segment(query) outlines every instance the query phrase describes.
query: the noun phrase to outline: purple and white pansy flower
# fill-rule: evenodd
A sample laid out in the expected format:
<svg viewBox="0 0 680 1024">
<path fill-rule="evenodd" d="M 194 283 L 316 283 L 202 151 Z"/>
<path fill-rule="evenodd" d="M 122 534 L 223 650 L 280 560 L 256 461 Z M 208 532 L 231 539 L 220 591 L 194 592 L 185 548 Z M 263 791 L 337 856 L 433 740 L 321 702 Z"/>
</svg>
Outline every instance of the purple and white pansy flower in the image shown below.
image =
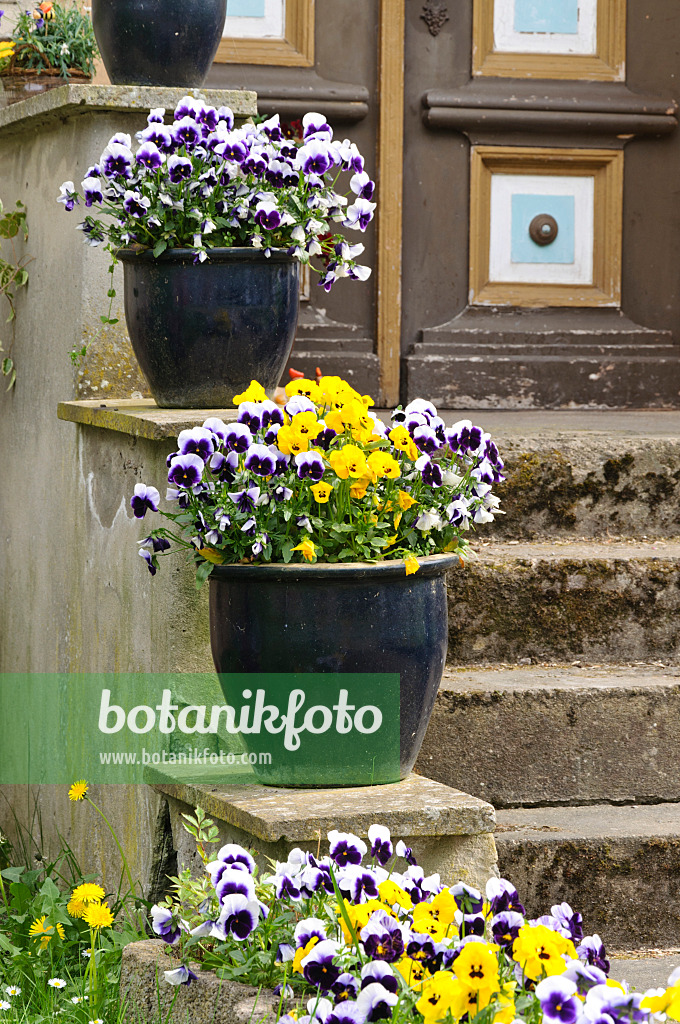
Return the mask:
<svg viewBox="0 0 680 1024">
<path fill-rule="evenodd" d="M 158 255 L 165 248 L 192 248 L 195 261 L 210 259 L 204 236 L 211 235 L 210 245 L 218 247 L 250 245 L 270 253 L 272 249 L 287 251 L 307 265 L 310 255 L 335 256 L 332 270 L 319 270 L 326 289 L 337 279 L 366 280 L 371 270 L 356 263 L 356 253 L 335 230 L 338 222 L 350 229 L 365 232 L 375 213 L 375 184 L 364 168 L 364 159 L 350 140 L 334 141 L 333 130 L 323 115 L 311 111 L 303 117 L 303 139 L 288 137 L 277 114 L 259 123 L 235 127 L 233 112 L 186 95 L 171 113 L 156 107 L 149 112 L 146 126 L 133 138 L 123 131 L 113 134 L 95 166 L 104 181 L 97 189 L 86 174 L 82 196 L 70 181 L 63 184 L 58 198 L 70 212 L 81 199 L 98 214 L 88 226 L 88 236 L 106 239 L 114 249 L 135 242 Z"/>
</svg>

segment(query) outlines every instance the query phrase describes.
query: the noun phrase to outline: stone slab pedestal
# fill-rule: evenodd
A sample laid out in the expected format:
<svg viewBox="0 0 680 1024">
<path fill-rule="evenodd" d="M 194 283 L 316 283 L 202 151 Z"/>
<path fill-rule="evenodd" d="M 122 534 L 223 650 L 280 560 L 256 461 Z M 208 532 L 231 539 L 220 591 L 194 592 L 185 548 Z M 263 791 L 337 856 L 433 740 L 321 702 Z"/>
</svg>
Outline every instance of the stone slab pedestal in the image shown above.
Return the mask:
<svg viewBox="0 0 680 1024">
<path fill-rule="evenodd" d="M 479 887 L 498 872 L 494 838 L 495 814 L 493 807 L 486 802 L 413 773 L 401 783 L 370 787 L 331 789 L 288 789 L 256 785 L 213 787 L 168 782 L 155 783 L 153 788 L 168 798 L 173 843 L 179 871 L 185 866 L 202 873 L 202 865 L 196 854 L 194 841 L 183 828 L 181 815 L 200 805 L 219 827 L 221 842 L 236 842 L 256 852 L 260 868 L 267 866 L 266 858 L 284 861 L 295 846 L 321 855 L 328 852 L 327 832 L 334 829 L 353 833 L 366 840 L 369 827 L 376 822 L 389 827 L 393 840 L 403 839 L 427 874 L 437 871 L 445 884 L 463 881 Z"/>
</svg>

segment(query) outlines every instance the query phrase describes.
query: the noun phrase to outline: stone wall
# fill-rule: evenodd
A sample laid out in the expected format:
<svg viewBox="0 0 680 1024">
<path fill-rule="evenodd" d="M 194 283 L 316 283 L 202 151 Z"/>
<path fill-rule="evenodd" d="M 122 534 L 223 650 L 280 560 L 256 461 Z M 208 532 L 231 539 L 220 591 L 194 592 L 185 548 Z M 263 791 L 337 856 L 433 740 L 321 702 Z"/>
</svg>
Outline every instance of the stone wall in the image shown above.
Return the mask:
<svg viewBox="0 0 680 1024">
<path fill-rule="evenodd" d="M 55 200 L 64 179 L 80 180 L 115 130 L 134 131 L 143 126 L 148 106 L 175 106 L 180 91 L 66 87 L 0 111 L 0 195 L 8 208 L 19 198 L 28 206 L 30 282 L 17 296 L 16 337 L 12 353 L 18 370 L 15 389 L 0 393 L 0 442 L 5 453 L 2 464 L 0 577 L 5 585 L 0 611 L 0 672 L 211 671 L 205 594 L 195 591 L 193 572 L 178 559 L 152 580 L 136 552 L 142 529 L 129 510 L 129 496 L 138 480 L 162 481 L 172 439 L 154 441 L 57 420 L 57 402 L 78 397 L 83 379 L 90 381 L 91 393 L 129 395 L 140 379 L 122 326 L 104 333 L 98 317 L 107 310 L 107 253 L 87 247 L 77 229 L 78 211 L 68 216 Z M 117 885 L 121 866 L 106 830 L 91 808 L 68 801 L 65 787 L 4 787 L 0 796 L 0 828 L 16 836 L 16 819 L 42 837 L 46 852 L 55 853 L 62 837 L 72 846 L 85 872 L 98 873 L 107 889 Z M 153 873 L 153 834 L 162 828 L 163 800 L 148 787 L 99 786 L 92 793 L 110 817 L 131 860 L 133 873 L 148 883 Z M 255 111 L 255 94 L 221 93 L 218 98 L 244 116 Z M 84 379 L 72 365 L 69 353 L 85 339 L 94 340 Z M 7 348 L 10 335 L 0 308 L 0 338 Z"/>
</svg>

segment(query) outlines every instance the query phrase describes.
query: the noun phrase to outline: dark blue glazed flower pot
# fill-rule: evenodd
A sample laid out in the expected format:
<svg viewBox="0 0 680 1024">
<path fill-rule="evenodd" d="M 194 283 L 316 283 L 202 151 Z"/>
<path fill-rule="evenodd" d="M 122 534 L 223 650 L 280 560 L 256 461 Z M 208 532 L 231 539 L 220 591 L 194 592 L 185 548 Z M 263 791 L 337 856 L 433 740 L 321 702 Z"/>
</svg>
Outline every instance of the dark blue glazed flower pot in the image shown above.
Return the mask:
<svg viewBox="0 0 680 1024">
<path fill-rule="evenodd" d="M 198 87 L 202 85 L 215 57 L 225 22 L 227 0 L 92 0 L 92 20 L 97 43 L 112 84 L 129 84 L 174 87 Z"/>
<path fill-rule="evenodd" d="M 124 266 L 126 323 L 135 355 L 158 406 L 181 408 L 233 408 L 233 397 L 244 391 L 255 378 L 272 398 L 295 340 L 299 303 L 299 262 L 282 251 L 274 251 L 269 258 L 254 248 L 209 249 L 210 258 L 202 263 L 194 263 L 194 252 L 184 249 L 168 250 L 156 259 L 150 251 L 119 250 L 118 255 Z"/>
<path fill-rule="evenodd" d="M 210 625 L 213 660 L 218 673 L 392 673 L 400 675 L 399 751 L 393 756 L 394 777 L 386 777 L 377 764 L 375 781 L 386 783 L 405 778 L 412 769 L 425 736 L 446 661 L 448 630 L 446 571 L 458 563 L 457 555 L 443 554 L 420 558 L 419 572 L 406 576 L 404 562 L 319 564 L 217 565 L 210 576 Z M 357 782 L 355 765 L 336 760 L 329 740 L 327 755 L 314 765 L 283 752 L 281 736 L 265 734 L 243 736 L 249 751 L 272 751 L 272 767 L 253 767 L 260 781 L 274 785 L 311 786 L 346 786 L 367 783 L 365 776 Z M 220 678 L 227 702 L 241 697 L 243 680 Z M 329 675 L 329 695 L 338 690 L 337 678 Z"/>
</svg>

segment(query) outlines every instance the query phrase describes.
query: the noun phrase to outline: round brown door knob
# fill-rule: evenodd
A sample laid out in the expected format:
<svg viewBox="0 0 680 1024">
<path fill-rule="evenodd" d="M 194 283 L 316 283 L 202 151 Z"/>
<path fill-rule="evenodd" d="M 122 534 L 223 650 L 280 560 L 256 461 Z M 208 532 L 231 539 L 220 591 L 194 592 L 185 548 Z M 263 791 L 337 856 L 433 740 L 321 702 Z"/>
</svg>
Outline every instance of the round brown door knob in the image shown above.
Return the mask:
<svg viewBox="0 0 680 1024">
<path fill-rule="evenodd" d="M 551 244 L 556 238 L 558 234 L 558 224 L 553 216 L 546 214 L 542 214 L 534 217 L 530 224 L 529 229 L 530 237 L 535 243 L 541 246 L 545 246 Z"/>
</svg>

